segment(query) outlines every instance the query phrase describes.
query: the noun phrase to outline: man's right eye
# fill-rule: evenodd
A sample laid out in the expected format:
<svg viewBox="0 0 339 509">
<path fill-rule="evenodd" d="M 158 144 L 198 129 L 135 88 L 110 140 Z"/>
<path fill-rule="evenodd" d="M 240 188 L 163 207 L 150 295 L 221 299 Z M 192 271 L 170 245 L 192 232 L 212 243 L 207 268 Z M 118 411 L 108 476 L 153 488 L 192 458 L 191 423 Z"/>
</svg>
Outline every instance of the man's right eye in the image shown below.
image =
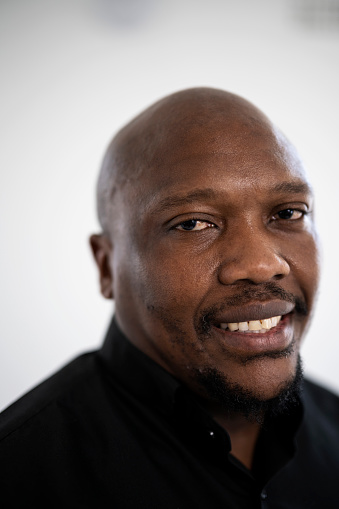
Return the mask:
<svg viewBox="0 0 339 509">
<path fill-rule="evenodd" d="M 205 230 L 203 229 L 214 227 L 215 225 L 207 221 L 204 221 L 196 219 L 189 219 L 191 220 L 184 221 L 176 226 L 175 228 L 178 230 L 183 231 L 196 231 Z"/>
</svg>

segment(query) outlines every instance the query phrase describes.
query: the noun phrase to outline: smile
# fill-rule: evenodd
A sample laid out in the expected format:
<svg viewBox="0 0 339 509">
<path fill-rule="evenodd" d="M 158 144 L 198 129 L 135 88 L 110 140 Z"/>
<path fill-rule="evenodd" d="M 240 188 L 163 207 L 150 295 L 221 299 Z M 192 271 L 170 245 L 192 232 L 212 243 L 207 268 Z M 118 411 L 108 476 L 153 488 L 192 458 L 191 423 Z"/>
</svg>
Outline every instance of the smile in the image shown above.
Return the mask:
<svg viewBox="0 0 339 509">
<path fill-rule="evenodd" d="M 281 352 L 286 350 L 292 344 L 294 335 L 293 314 L 291 312 L 286 314 L 276 315 L 269 318 L 260 318 L 252 314 L 252 316 L 258 319 L 244 321 L 245 316 L 242 314 L 242 321 L 237 322 L 233 321 L 226 322 L 226 320 L 221 321 L 214 324 L 214 330 L 221 341 L 221 345 L 227 348 L 228 353 L 232 352 L 238 355 L 256 355 L 271 352 Z"/>
<path fill-rule="evenodd" d="M 228 330 L 232 332 L 238 331 L 240 332 L 261 333 L 265 333 L 278 325 L 282 317 L 281 315 L 265 319 L 240 322 L 220 323 L 219 328 L 223 330 Z"/>
</svg>

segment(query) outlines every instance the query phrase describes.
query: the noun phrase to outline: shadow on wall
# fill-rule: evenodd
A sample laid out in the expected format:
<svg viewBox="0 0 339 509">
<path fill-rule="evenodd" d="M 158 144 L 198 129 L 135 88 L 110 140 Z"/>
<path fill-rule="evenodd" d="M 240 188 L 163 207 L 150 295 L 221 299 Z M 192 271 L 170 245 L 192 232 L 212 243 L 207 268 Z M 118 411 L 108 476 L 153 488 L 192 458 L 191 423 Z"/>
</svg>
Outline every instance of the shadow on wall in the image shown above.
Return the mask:
<svg viewBox="0 0 339 509">
<path fill-rule="evenodd" d="M 135 29 L 142 26 L 147 25 L 154 15 L 159 6 L 171 0 L 164 0 L 157 2 L 154 0 L 93 0 L 88 4 L 91 11 L 101 24 L 106 24 L 109 28 L 130 29 Z M 313 29 L 321 31 L 339 31 L 339 0 L 284 0 L 285 6 L 291 18 L 306 29 Z M 213 0 L 210 3 L 212 9 L 216 7 L 218 3 L 228 6 L 231 10 L 233 0 Z M 196 7 L 198 10 L 200 4 L 209 0 L 201 0 Z M 249 0 L 243 1 L 244 5 Z M 192 1 L 192 9 L 194 5 Z"/>
<path fill-rule="evenodd" d="M 297 20 L 307 28 L 322 30 L 330 30 L 339 31 L 339 0 L 290 0 L 291 8 Z"/>
<path fill-rule="evenodd" d="M 133 29 L 145 25 L 152 16 L 156 4 L 155 0 L 92 0 L 91 7 L 93 14 L 108 26 L 123 29 Z"/>
</svg>

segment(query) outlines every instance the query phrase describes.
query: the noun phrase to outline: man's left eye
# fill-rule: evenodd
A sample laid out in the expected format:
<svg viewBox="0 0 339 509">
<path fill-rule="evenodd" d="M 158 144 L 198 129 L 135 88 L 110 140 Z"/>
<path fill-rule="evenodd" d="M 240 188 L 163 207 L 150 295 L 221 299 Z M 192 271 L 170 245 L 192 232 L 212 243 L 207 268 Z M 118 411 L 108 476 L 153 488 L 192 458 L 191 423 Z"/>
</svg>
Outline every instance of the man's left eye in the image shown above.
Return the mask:
<svg viewBox="0 0 339 509">
<path fill-rule="evenodd" d="M 285 209 L 277 213 L 275 218 L 283 219 L 284 220 L 297 220 L 301 218 L 305 215 L 305 212 L 295 209 Z"/>
<path fill-rule="evenodd" d="M 194 219 L 190 219 L 190 220 L 185 221 L 176 226 L 176 230 L 177 229 L 181 231 L 197 231 L 212 227 L 214 226 L 213 224 L 208 222 L 209 221 L 203 221 Z"/>
</svg>

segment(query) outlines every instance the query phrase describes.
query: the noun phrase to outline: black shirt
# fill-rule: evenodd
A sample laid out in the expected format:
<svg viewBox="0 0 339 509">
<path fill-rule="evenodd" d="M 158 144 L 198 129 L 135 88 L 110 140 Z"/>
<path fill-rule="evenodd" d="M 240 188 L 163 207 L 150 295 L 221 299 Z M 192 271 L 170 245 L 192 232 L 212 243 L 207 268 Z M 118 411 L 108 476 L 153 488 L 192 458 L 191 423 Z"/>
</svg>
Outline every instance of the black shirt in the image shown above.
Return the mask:
<svg viewBox="0 0 339 509">
<path fill-rule="evenodd" d="M 305 508 L 339 509 L 339 398 L 311 382 L 305 382 L 301 404 L 288 415 L 270 420 L 265 426 L 258 441 L 252 473 L 232 456 L 229 436 L 201 407 L 193 395 L 164 370 L 136 348 L 125 338 L 113 320 L 101 351 L 82 355 L 3 412 L 0 417 L 0 503 L 2 508 L 88 508 L 145 509 L 276 508 L 282 509 Z"/>
</svg>

